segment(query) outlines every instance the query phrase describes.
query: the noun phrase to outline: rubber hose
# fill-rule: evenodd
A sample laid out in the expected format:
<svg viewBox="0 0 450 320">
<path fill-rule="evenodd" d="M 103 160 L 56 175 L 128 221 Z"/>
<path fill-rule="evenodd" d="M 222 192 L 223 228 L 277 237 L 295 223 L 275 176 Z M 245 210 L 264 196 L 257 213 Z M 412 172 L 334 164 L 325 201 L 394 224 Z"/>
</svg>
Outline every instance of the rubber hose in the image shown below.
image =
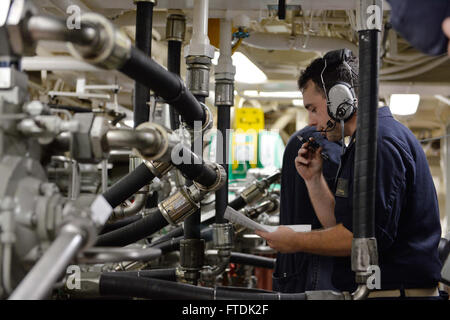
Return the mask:
<svg viewBox="0 0 450 320">
<path fill-rule="evenodd" d="M 217 122 L 218 130 L 218 134 L 221 134 L 222 138 L 222 142 L 219 146 L 219 139 L 217 139 L 217 146 L 216 151 L 217 157 L 216 162 L 223 165 L 226 172 L 226 182 L 220 189 L 216 191 L 215 196 L 215 209 L 216 213 L 215 218 L 215 222 L 219 224 L 227 222 L 224 218 L 224 213 L 228 203 L 228 141 L 229 141 L 227 132 L 230 127 L 230 106 L 218 106 L 218 118 Z"/>
<path fill-rule="evenodd" d="M 133 171 L 128 174 L 113 185 L 103 194 L 104 197 L 113 208 L 114 208 L 126 200 L 138 191 L 143 187 L 151 182 L 155 177 L 152 173 L 144 163 L 142 163 Z"/>
<path fill-rule="evenodd" d="M 97 241 L 96 246 L 124 246 L 130 244 L 147 237 L 151 235 L 155 232 L 168 225 L 167 220 L 163 217 L 158 208 L 151 209 L 151 210 L 149 215 L 133 223 L 126 225 L 126 226 L 108 233 L 103 234 L 99 236 Z"/>
<path fill-rule="evenodd" d="M 119 275 L 102 274 L 99 281 L 99 291 L 101 296 L 114 296 L 143 298 L 157 300 L 254 300 L 306 300 L 306 293 L 299 293 L 287 294 L 275 292 L 261 292 L 261 290 L 253 290 L 242 288 L 219 287 L 215 288 L 200 287 L 188 284 L 166 281 L 158 279 L 152 279 Z"/>
<path fill-rule="evenodd" d="M 180 75 L 181 48 L 182 42 L 180 41 L 168 40 L 168 60 L 167 58 L 168 71 L 169 71 L 177 75 Z M 172 130 L 176 130 L 180 126 L 179 115 L 177 111 L 176 111 L 174 107 L 170 106 L 169 108 L 170 120 Z"/>
<path fill-rule="evenodd" d="M 153 90 L 155 94 L 161 97 L 168 103 L 174 107 L 188 125 L 194 127 L 194 121 L 200 121 L 204 123 L 206 116 L 202 107 L 195 98 L 190 91 L 187 90 L 181 78 L 165 69 L 138 49 L 132 47 L 129 58 L 119 70 L 126 75 Z"/>
<path fill-rule="evenodd" d="M 230 258 L 230 262 L 240 264 L 250 265 L 251 266 L 264 268 L 273 269 L 275 268 L 275 260 L 277 259 L 248 254 L 237 252 L 232 252 Z"/>
<path fill-rule="evenodd" d="M 135 4 L 137 5 L 136 12 L 135 46 L 150 58 L 151 56 L 152 32 L 152 23 L 154 3 L 150 2 L 140 1 Z M 136 81 L 135 86 L 133 109 L 134 126 L 135 128 L 142 123 L 149 121 L 149 115 L 150 111 L 147 104 L 150 99 L 150 90 L 147 86 Z"/>
<path fill-rule="evenodd" d="M 132 216 L 124 218 L 114 222 L 106 224 L 105 225 L 102 230 L 99 234 L 102 234 L 110 232 L 123 227 L 139 220 L 143 218 L 141 214 L 137 214 Z"/>
<path fill-rule="evenodd" d="M 124 275 L 116 275 L 102 274 L 99 283 L 99 291 L 102 296 L 113 296 L 132 297 L 159 300 L 212 300 L 214 297 L 213 289 L 191 285 L 157 279 L 152 279 L 137 277 L 132 277 Z"/>
</svg>

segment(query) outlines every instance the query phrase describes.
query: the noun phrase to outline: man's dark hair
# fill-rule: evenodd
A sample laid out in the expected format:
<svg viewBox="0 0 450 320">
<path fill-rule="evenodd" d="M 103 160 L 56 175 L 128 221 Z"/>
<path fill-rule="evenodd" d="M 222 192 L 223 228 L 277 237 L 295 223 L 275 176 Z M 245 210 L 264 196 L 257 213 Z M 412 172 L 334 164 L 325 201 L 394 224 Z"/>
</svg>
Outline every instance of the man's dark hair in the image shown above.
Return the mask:
<svg viewBox="0 0 450 320">
<path fill-rule="evenodd" d="M 348 83 L 350 86 L 353 83 L 355 94 L 358 95 L 358 87 L 359 83 L 358 78 L 358 58 L 352 54 L 350 58 L 346 61 L 351 68 L 354 71 L 352 72 L 342 63 L 338 65 L 334 64 L 330 65 L 328 64 L 323 74 L 323 78 L 327 92 L 336 82 L 340 81 Z M 323 85 L 321 79 L 321 74 L 324 67 L 324 58 L 317 58 L 302 72 L 298 80 L 298 86 L 300 90 L 305 89 L 309 80 L 312 80 L 316 87 L 317 91 L 321 93 L 325 98 L 325 93 L 323 89 Z"/>
</svg>

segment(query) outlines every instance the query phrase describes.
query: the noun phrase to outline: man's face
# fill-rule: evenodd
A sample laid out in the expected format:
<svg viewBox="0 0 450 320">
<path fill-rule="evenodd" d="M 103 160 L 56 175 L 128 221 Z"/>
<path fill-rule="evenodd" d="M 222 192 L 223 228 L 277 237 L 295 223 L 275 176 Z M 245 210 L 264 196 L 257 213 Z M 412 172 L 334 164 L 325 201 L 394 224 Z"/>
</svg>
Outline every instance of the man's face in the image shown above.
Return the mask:
<svg viewBox="0 0 450 320">
<path fill-rule="evenodd" d="M 305 107 L 308 112 L 308 125 L 316 127 L 318 131 L 325 130 L 327 126 L 328 121 L 332 119 L 329 117 L 327 110 L 326 100 L 322 93 L 317 90 L 315 83 L 310 79 L 307 84 L 302 93 Z M 341 137 L 341 128 L 339 123 L 336 123 L 335 127 L 332 130 L 328 129 L 326 133 L 323 133 L 329 141 L 339 141 Z"/>
</svg>

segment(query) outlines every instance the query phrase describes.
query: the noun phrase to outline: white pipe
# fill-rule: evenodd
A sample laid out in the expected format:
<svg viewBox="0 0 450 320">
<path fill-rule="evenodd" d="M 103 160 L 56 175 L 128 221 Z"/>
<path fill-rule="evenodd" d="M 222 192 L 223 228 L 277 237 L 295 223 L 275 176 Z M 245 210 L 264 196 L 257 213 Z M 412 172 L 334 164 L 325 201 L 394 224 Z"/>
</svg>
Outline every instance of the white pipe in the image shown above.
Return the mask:
<svg viewBox="0 0 450 320">
<path fill-rule="evenodd" d="M 214 55 L 214 47 L 211 46 L 208 36 L 208 14 L 209 4 L 208 0 L 195 0 L 194 4 L 193 17 L 193 31 L 191 40 L 188 47 L 186 47 L 185 56 L 207 56 L 213 59 Z"/>
<path fill-rule="evenodd" d="M 231 55 L 232 51 L 232 36 L 231 21 L 227 19 L 220 19 L 220 55 L 218 59 L 218 64 L 215 70 L 216 75 L 222 73 L 235 74 L 235 66 L 233 66 Z"/>
<path fill-rule="evenodd" d="M 208 43 L 209 45 L 209 40 L 207 36 L 208 30 L 208 4 L 209 4 L 208 0 L 196 0 L 194 5 L 193 20 L 194 21 L 193 26 L 193 34 L 192 38 L 191 43 Z"/>
<path fill-rule="evenodd" d="M 309 36 L 309 38 L 306 46 L 304 47 L 306 37 L 301 35 L 295 36 L 284 34 L 271 34 L 255 32 L 256 33 L 251 33 L 249 37 L 243 40 L 243 43 L 249 46 L 262 49 L 279 50 L 288 50 L 311 51 L 320 51 L 324 52 L 344 48 L 348 48 L 356 55 L 359 53 L 358 49 L 356 45 L 347 40 L 335 38 L 316 36 Z"/>
<path fill-rule="evenodd" d="M 56 71 L 93 71 L 95 72 L 104 70 L 93 66 L 87 63 L 83 62 L 71 57 L 51 57 L 36 56 L 32 57 L 23 57 L 21 61 L 21 66 L 23 71 L 39 71 L 43 70 Z"/>
</svg>

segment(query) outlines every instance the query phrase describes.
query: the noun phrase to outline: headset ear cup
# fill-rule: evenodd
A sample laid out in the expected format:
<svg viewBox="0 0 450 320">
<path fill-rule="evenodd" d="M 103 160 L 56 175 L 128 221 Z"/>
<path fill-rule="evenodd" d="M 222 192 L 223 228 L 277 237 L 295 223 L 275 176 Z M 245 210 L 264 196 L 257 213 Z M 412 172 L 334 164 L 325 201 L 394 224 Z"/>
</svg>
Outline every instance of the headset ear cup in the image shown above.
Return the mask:
<svg viewBox="0 0 450 320">
<path fill-rule="evenodd" d="M 353 114 L 356 110 L 356 100 L 353 89 L 347 83 L 339 82 L 332 86 L 327 95 L 328 99 L 327 103 L 328 113 L 333 120 L 338 121 L 347 121 Z"/>
</svg>

